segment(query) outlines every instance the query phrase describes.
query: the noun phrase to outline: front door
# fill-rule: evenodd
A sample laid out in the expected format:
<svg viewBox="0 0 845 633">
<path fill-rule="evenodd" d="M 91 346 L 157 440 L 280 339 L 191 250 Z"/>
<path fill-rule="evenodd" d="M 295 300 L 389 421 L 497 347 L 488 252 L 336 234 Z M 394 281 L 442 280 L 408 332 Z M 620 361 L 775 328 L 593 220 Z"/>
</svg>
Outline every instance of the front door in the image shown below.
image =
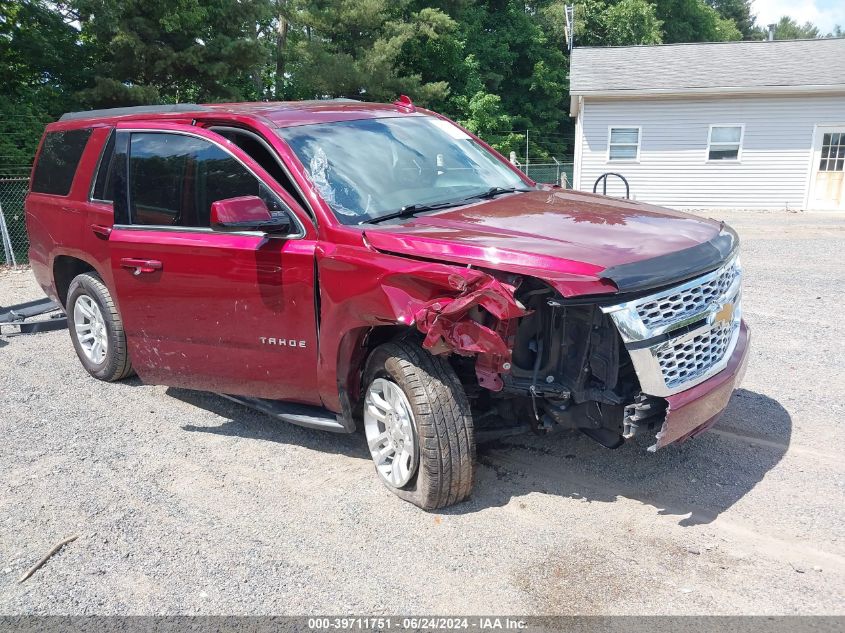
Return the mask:
<svg viewBox="0 0 845 633">
<path fill-rule="evenodd" d="M 809 208 L 814 209 L 845 210 L 845 126 L 837 127 L 817 127 L 814 145 L 813 168 L 811 176 Z"/>
<path fill-rule="evenodd" d="M 133 367 L 145 382 L 232 394 L 319 403 L 316 384 L 317 344 L 314 273 L 315 238 L 296 202 L 251 159 L 219 135 L 194 127 L 169 125 L 164 129 L 126 124 L 118 127 L 113 166 L 115 177 L 115 225 L 109 237 L 112 273 Z M 210 206 L 214 201 L 246 195 L 260 195 L 273 213 L 287 213 L 293 218 L 291 235 L 278 237 L 255 233 L 221 233 L 209 227 Z"/>
</svg>

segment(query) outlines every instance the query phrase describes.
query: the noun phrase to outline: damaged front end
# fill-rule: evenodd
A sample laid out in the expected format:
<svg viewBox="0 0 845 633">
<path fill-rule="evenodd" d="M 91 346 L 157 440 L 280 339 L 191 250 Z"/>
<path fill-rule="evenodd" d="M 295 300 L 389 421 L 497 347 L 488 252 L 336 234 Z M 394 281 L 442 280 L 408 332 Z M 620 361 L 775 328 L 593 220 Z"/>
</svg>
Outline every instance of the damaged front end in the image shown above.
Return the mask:
<svg viewBox="0 0 845 633">
<path fill-rule="evenodd" d="M 577 429 L 607 447 L 614 448 L 645 431 L 657 435 L 651 450 L 694 436 L 712 425 L 725 406 L 744 369 L 748 337 L 741 319 L 741 271 L 738 258 L 732 255 L 717 269 L 686 282 L 653 292 L 598 298 L 565 298 L 543 281 L 511 275 L 491 275 L 478 270 L 452 297 L 432 300 L 414 313 L 415 326 L 425 335 L 424 346 L 438 354 L 456 353 L 454 364 L 473 403 L 482 429 L 489 424 L 518 426 L 528 420 L 533 429 L 541 432 L 559 428 Z"/>
<path fill-rule="evenodd" d="M 494 392 L 502 391 L 503 385 L 501 373 L 510 370 L 512 340 L 517 318 L 526 316 L 528 312 L 515 297 L 515 285 L 519 283 L 519 277 L 509 276 L 507 281 L 501 281 L 488 274 L 470 269 L 471 279 L 460 277 L 456 289 L 461 293 L 455 297 L 439 298 L 428 302 L 414 314 L 414 321 L 419 331 L 426 335 L 422 345 L 434 354 L 455 352 L 461 356 L 475 356 L 475 372 L 479 385 Z"/>
<path fill-rule="evenodd" d="M 565 301 L 549 288 L 539 287 L 525 292 L 524 299 L 531 313 L 524 318 L 517 329 L 511 370 L 504 378 L 504 392 L 525 402 L 521 408 L 533 422 L 535 429 L 548 431 L 557 428 L 577 429 L 608 448 L 615 448 L 642 430 L 656 427 L 665 416 L 666 402 L 643 394 L 630 356 L 611 317 L 604 313 L 597 302 Z"/>
</svg>

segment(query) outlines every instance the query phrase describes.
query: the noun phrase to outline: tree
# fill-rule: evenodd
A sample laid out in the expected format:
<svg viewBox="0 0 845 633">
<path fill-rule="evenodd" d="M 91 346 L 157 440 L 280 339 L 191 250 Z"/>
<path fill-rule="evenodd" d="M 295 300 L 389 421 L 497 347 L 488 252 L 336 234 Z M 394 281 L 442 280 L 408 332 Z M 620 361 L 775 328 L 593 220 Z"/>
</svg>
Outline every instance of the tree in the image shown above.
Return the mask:
<svg viewBox="0 0 845 633">
<path fill-rule="evenodd" d="M 655 6 L 646 0 L 621 0 L 617 2 L 605 2 L 601 0 L 589 0 L 576 6 L 576 42 L 581 45 L 595 46 L 608 45 L 637 45 L 658 44 L 662 42 L 662 22 L 657 16 Z"/>
<path fill-rule="evenodd" d="M 43 124 L 69 109 L 166 102 L 344 97 L 389 102 L 402 93 L 461 122 L 503 151 L 524 152 L 527 129 L 530 156 L 564 156 L 571 147 L 573 126 L 568 114 L 568 54 L 564 34 L 564 6 L 569 0 L 7 0 L 0 5 L 0 79 L 5 90 L 0 105 L 0 132 L 15 132 L 0 135 L 0 154 L 22 164 L 30 161 Z M 749 0 L 577 0 L 575 34 L 576 46 L 639 45 L 763 38 L 764 33 L 755 23 Z M 776 32 L 777 39 L 821 36 L 816 27 L 783 17 Z"/>
<path fill-rule="evenodd" d="M 761 39 L 764 32 L 761 28 L 756 25 L 756 17 L 752 12 L 752 0 L 708 0 L 708 4 L 724 19 L 732 21 L 742 35 L 743 39 Z"/>
<path fill-rule="evenodd" d="M 479 91 L 470 98 L 459 97 L 461 109 L 465 115 L 458 121 L 471 132 L 483 138 L 499 151 L 507 155 L 511 151 L 518 151 L 524 147 L 525 138 L 524 134 L 513 131 L 513 118 L 502 111 L 501 98 L 497 95 Z"/>
<path fill-rule="evenodd" d="M 499 150 L 524 152 L 524 130 L 531 129 L 531 154 L 548 155 L 549 140 L 572 128 L 566 113 L 568 109 L 568 67 L 562 21 L 555 20 L 557 2 L 543 1 L 528 3 L 515 0 L 480 0 L 454 3 L 450 13 L 459 25 L 459 32 L 466 54 L 464 67 L 453 72 L 457 80 L 449 81 L 454 95 L 444 112 L 482 130 L 481 112 L 487 112 L 472 106 L 494 103 L 489 97 L 495 95 L 500 98 L 497 104 L 503 114 L 508 116 L 509 126 L 494 135 L 488 134 Z M 561 146 L 558 151 L 565 152 L 567 147 Z"/>
<path fill-rule="evenodd" d="M 738 40 L 742 39 L 742 34 L 733 20 L 721 17 L 715 9 L 702 0 L 654 0 L 657 16 L 663 23 L 663 42 L 668 43 L 701 42 L 712 42 Z"/>
<path fill-rule="evenodd" d="M 662 40 L 661 30 L 663 23 L 657 17 L 654 5 L 644 0 L 621 0 L 620 2 L 607 8 L 604 14 L 604 19 L 606 26 L 606 45 L 645 44 L 659 44 Z"/>
<path fill-rule="evenodd" d="M 774 38 L 778 40 L 811 39 L 822 37 L 820 30 L 810 22 L 806 22 L 802 25 L 791 18 L 787 16 L 782 16 L 775 26 Z"/>
<path fill-rule="evenodd" d="M 77 105 L 72 95 L 85 84 L 89 77 L 85 65 L 86 49 L 78 40 L 78 32 L 54 6 L 42 1 L 19 1 L 0 3 L 0 83 L 3 87 L 3 97 L 0 101 L 0 174 L 24 171 L 31 162 L 44 125 Z"/>
<path fill-rule="evenodd" d="M 461 121 L 471 129 L 480 130 L 501 150 L 517 149 L 525 135 L 511 130 L 536 129 L 538 139 L 571 127 L 565 115 L 567 107 L 567 62 L 561 21 L 555 24 L 550 8 L 563 2 L 543 1 L 528 3 L 512 0 L 444 0 L 440 2 L 413 0 L 290 0 L 286 17 L 289 27 L 284 55 L 286 72 L 284 94 L 288 98 L 342 97 L 391 102 L 400 93 L 408 94 L 420 105 L 431 107 Z"/>
<path fill-rule="evenodd" d="M 82 40 L 91 42 L 94 49 L 91 59 L 94 72 L 93 84 L 79 95 L 93 106 L 112 106 L 161 102 L 235 100 L 256 97 L 257 74 L 266 62 L 267 49 L 257 39 L 257 26 L 270 20 L 270 4 L 265 0 L 71 0 L 72 6 L 80 23 Z"/>
<path fill-rule="evenodd" d="M 393 100 L 400 92 L 409 93 L 426 102 L 442 102 L 449 93 L 448 83 L 440 78 L 442 73 L 432 72 L 438 62 L 446 64 L 460 62 L 460 45 L 454 37 L 457 25 L 449 16 L 436 8 L 426 7 L 416 11 L 409 0 L 298 0 L 288 15 L 290 28 L 286 44 L 287 69 L 291 75 L 283 92 L 289 98 L 349 97 L 376 100 Z"/>
</svg>

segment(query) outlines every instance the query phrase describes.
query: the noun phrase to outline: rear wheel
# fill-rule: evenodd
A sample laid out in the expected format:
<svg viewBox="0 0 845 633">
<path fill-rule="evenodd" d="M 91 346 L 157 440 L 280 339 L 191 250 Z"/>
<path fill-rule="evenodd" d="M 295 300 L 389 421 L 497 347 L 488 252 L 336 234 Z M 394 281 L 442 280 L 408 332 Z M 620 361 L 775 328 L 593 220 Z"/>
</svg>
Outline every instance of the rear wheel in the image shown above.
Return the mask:
<svg viewBox="0 0 845 633">
<path fill-rule="evenodd" d="M 106 286 L 95 273 L 83 273 L 73 279 L 68 289 L 67 310 L 69 321 L 71 338 L 80 361 L 89 373 L 96 378 L 106 381 L 115 381 L 127 377 L 133 373 L 127 350 L 126 339 L 121 318 Z"/>
<path fill-rule="evenodd" d="M 473 483 L 475 451 L 475 441 L 470 407 L 462 386 L 454 371 L 445 359 L 433 356 L 411 341 L 402 340 L 378 346 L 370 356 L 365 373 L 366 389 L 363 408 L 365 436 L 378 474 L 384 484 L 400 497 L 424 509 L 431 510 L 454 504 L 469 496 Z"/>
</svg>

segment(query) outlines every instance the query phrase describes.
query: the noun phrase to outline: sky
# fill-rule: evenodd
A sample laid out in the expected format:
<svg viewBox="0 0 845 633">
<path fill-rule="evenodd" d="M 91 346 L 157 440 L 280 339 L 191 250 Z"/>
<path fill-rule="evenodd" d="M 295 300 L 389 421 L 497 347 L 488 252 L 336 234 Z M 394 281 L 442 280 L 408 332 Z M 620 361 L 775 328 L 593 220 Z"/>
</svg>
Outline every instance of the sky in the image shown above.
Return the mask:
<svg viewBox="0 0 845 633">
<path fill-rule="evenodd" d="M 753 0 L 753 12 L 757 17 L 757 24 L 763 26 L 775 22 L 783 15 L 787 15 L 802 24 L 809 21 L 818 26 L 823 33 L 829 33 L 837 23 L 845 29 L 845 0 Z"/>
</svg>

